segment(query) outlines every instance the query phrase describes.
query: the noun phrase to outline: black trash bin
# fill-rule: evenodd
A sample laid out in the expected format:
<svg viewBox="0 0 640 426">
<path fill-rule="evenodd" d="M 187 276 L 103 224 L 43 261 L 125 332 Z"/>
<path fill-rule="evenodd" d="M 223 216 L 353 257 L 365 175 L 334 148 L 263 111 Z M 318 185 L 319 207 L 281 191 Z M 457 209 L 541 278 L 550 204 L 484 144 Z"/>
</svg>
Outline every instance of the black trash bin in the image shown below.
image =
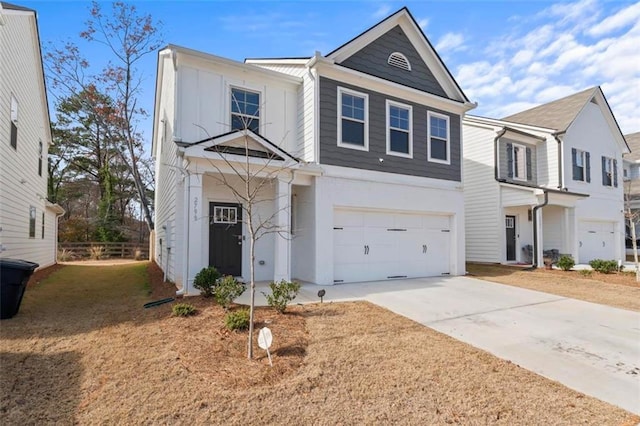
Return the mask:
<svg viewBox="0 0 640 426">
<path fill-rule="evenodd" d="M 11 318 L 17 314 L 25 291 L 28 280 L 34 271 L 39 265 L 36 263 L 23 260 L 0 258 L 0 319 L 7 319 Z"/>
</svg>

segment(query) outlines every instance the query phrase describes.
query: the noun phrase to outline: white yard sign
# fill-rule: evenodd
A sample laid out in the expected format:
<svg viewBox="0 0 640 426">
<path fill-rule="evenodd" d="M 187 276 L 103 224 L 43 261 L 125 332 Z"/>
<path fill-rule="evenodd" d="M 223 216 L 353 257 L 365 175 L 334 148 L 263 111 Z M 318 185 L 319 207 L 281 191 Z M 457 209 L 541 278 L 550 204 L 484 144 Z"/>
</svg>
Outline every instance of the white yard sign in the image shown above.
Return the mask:
<svg viewBox="0 0 640 426">
<path fill-rule="evenodd" d="M 272 361 L 269 349 L 271 345 L 273 340 L 271 331 L 268 327 L 263 327 L 259 332 L 258 339 L 258 343 L 259 347 L 267 351 L 269 361 L 271 367 L 272 365 Z"/>
</svg>

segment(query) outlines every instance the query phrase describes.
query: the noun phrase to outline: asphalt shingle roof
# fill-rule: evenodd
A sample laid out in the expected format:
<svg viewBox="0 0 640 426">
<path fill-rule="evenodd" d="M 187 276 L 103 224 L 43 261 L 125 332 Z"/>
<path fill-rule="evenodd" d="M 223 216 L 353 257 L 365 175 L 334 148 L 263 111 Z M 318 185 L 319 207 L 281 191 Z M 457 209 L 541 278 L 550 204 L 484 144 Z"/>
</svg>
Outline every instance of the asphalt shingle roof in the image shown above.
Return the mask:
<svg viewBox="0 0 640 426">
<path fill-rule="evenodd" d="M 637 133 L 628 134 L 624 136 L 632 153 L 624 154 L 624 158 L 631 161 L 640 161 L 640 132 L 635 132 Z"/>
<path fill-rule="evenodd" d="M 559 132 L 565 132 L 588 101 L 589 102 L 599 89 L 598 87 L 593 87 L 574 94 L 521 112 L 505 117 L 501 120 L 517 123 L 531 125 L 553 129 Z"/>
</svg>

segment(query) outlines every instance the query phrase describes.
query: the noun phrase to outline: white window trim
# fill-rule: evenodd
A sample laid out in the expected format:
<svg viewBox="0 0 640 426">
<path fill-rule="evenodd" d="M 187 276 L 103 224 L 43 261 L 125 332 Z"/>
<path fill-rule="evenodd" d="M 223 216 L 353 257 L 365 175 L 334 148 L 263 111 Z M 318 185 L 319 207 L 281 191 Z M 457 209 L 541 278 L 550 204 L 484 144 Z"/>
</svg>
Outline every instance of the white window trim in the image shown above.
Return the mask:
<svg viewBox="0 0 640 426">
<path fill-rule="evenodd" d="M 341 87 L 337 87 L 337 146 L 345 148 L 363 151 L 369 151 L 369 119 L 368 96 L 367 94 Z M 364 98 L 364 121 L 362 121 L 364 124 L 364 146 L 361 146 L 342 142 L 342 93 Z M 361 121 L 348 118 L 347 119 L 358 122 Z"/>
<path fill-rule="evenodd" d="M 16 97 L 15 97 L 12 92 L 11 96 L 10 113 L 10 119 L 13 123 L 17 125 L 18 121 L 19 104 Z"/>
<path fill-rule="evenodd" d="M 602 186 L 609 188 L 614 188 L 614 180 L 613 162 L 613 158 L 605 156 L 604 156 L 606 161 L 605 162 L 605 169 L 601 171 L 604 173 L 609 172 L 607 173 L 610 177 L 610 184 L 608 185 L 603 184 Z M 607 169 L 607 165 L 609 169 L 608 171 Z"/>
<path fill-rule="evenodd" d="M 527 155 L 526 146 L 519 144 L 513 143 L 511 148 L 512 150 L 512 161 L 513 179 L 519 181 L 527 181 Z M 522 150 L 523 154 L 524 166 L 524 177 L 516 177 L 517 170 L 516 165 L 516 157 L 515 148 L 517 147 Z"/>
<path fill-rule="evenodd" d="M 440 114 L 432 111 L 428 111 L 427 114 L 428 121 L 427 124 L 427 139 L 428 161 L 431 162 L 450 165 L 451 163 L 451 158 L 450 141 L 451 137 L 450 132 L 451 131 L 450 124 L 450 119 L 448 115 Z M 447 126 L 447 138 L 446 142 L 447 152 L 447 160 L 443 160 L 431 157 L 431 117 L 440 118 L 446 120 Z"/>
<path fill-rule="evenodd" d="M 587 182 L 586 177 L 586 158 L 585 151 L 576 148 L 576 166 L 582 167 L 583 173 L 582 179 L 572 179 L 576 182 L 582 182 L 586 183 Z M 579 161 L 583 164 L 579 165 Z M 572 166 L 573 168 L 573 163 Z"/>
<path fill-rule="evenodd" d="M 413 158 L 413 127 L 412 106 L 410 105 L 404 104 L 390 100 L 386 100 L 386 154 L 406 158 Z M 409 127 L 408 132 L 408 144 L 409 152 L 405 153 L 393 151 L 391 149 L 391 131 L 392 129 L 390 123 L 390 107 L 393 106 L 408 110 Z M 406 131 L 403 129 L 395 129 L 393 130 Z"/>
<path fill-rule="evenodd" d="M 263 135 L 264 126 L 266 113 L 263 110 L 264 100 L 263 96 L 264 92 L 258 88 L 253 86 L 236 84 L 231 83 L 227 83 L 227 98 L 228 102 L 226 106 L 226 117 L 225 121 L 228 120 L 228 127 L 224 132 L 231 131 L 232 123 L 232 115 L 234 114 L 232 111 L 232 101 L 233 103 L 232 90 L 235 89 L 250 92 L 257 93 L 259 96 L 259 102 L 258 115 L 259 125 L 258 130 L 261 135 Z"/>
</svg>

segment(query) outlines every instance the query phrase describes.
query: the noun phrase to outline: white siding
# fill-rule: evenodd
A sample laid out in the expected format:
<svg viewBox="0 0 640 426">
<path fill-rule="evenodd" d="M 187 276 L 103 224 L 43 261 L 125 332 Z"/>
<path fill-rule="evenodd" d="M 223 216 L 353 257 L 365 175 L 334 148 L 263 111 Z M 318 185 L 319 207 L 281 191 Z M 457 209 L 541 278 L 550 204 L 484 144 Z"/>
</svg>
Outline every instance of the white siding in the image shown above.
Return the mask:
<svg viewBox="0 0 640 426">
<path fill-rule="evenodd" d="M 255 63 L 248 61 L 246 62 L 263 68 L 268 69 L 286 74 L 292 75 L 298 77 L 302 77 L 308 69 L 304 65 L 288 64 L 279 64 Z"/>
<path fill-rule="evenodd" d="M 463 176 L 465 211 L 466 245 L 466 259 L 470 261 L 491 262 L 501 262 L 501 231 L 503 222 L 501 218 L 500 195 L 498 184 L 495 180 L 494 169 L 494 139 L 497 133 L 493 130 L 474 126 L 463 123 Z"/>
<path fill-rule="evenodd" d="M 270 141 L 296 156 L 300 155 L 297 138 L 298 132 L 298 92 L 299 84 L 291 83 L 276 78 L 258 69 L 241 73 L 227 65 L 201 61 L 181 54 L 179 61 L 178 70 L 176 109 L 177 117 L 175 135 L 184 142 L 193 142 L 229 132 L 231 128 L 230 93 L 232 87 L 236 87 L 260 92 L 260 133 Z"/>
<path fill-rule="evenodd" d="M 501 198 L 503 207 L 516 206 L 534 206 L 538 204 L 537 197 L 533 194 L 533 190 L 521 189 L 516 188 L 512 187 L 504 186 L 501 189 Z"/>
<path fill-rule="evenodd" d="M 565 218 L 564 207 L 552 206 L 547 206 L 542 209 L 543 223 L 543 250 L 558 249 L 560 253 L 564 253 L 564 242 L 565 228 L 564 224 Z"/>
<path fill-rule="evenodd" d="M 155 245 L 156 249 L 155 256 L 156 261 L 166 273 L 168 279 L 181 285 L 181 272 L 179 266 L 182 260 L 180 256 L 182 245 L 183 226 L 182 222 L 177 220 L 177 206 L 181 198 L 182 176 L 178 169 L 181 165 L 177 156 L 177 146 L 172 140 L 175 116 L 175 74 L 171 59 L 166 56 L 160 56 L 161 65 L 163 69 L 161 88 L 162 93 L 160 98 L 159 109 L 156 113 L 157 120 L 154 145 L 156 150 L 155 155 L 155 177 L 156 181 L 155 192 Z"/>
<path fill-rule="evenodd" d="M 613 259 L 622 259 L 624 251 L 624 222 L 623 211 L 624 207 L 622 177 L 622 151 L 610 129 L 600 108 L 595 103 L 588 103 L 569 128 L 565 136 L 563 145 L 564 153 L 565 184 L 570 191 L 589 194 L 588 198 L 578 201 L 575 210 L 576 218 L 579 222 L 587 221 L 615 222 L 615 241 L 608 258 Z M 572 181 L 571 147 L 590 152 L 591 174 L 591 182 Z M 601 160 L 602 156 L 616 159 L 618 166 L 618 188 L 603 186 Z M 573 251 L 578 252 L 577 247 Z"/>
<path fill-rule="evenodd" d="M 311 282 L 314 280 L 316 267 L 314 263 L 315 251 L 315 240 L 314 236 L 315 222 L 314 191 L 314 186 L 294 186 L 293 191 L 294 233 L 292 237 L 292 277 L 304 281 Z"/>
<path fill-rule="evenodd" d="M 47 158 L 50 135 L 40 53 L 37 36 L 35 15 L 30 12 L 3 10 L 5 24 L 0 26 L 0 137 L 0 245 L 5 250 L 0 252 L 2 257 L 23 259 L 36 262 L 43 268 L 56 262 L 56 216 L 45 208 L 47 193 Z M 10 108 L 12 94 L 18 102 L 18 134 L 17 149 L 10 147 Z M 36 207 L 36 227 L 35 238 L 29 238 L 29 206 Z M 42 176 L 38 175 L 39 141 L 43 144 L 42 163 Z M 45 210 L 45 239 L 41 238 L 42 215 Z"/>
</svg>

